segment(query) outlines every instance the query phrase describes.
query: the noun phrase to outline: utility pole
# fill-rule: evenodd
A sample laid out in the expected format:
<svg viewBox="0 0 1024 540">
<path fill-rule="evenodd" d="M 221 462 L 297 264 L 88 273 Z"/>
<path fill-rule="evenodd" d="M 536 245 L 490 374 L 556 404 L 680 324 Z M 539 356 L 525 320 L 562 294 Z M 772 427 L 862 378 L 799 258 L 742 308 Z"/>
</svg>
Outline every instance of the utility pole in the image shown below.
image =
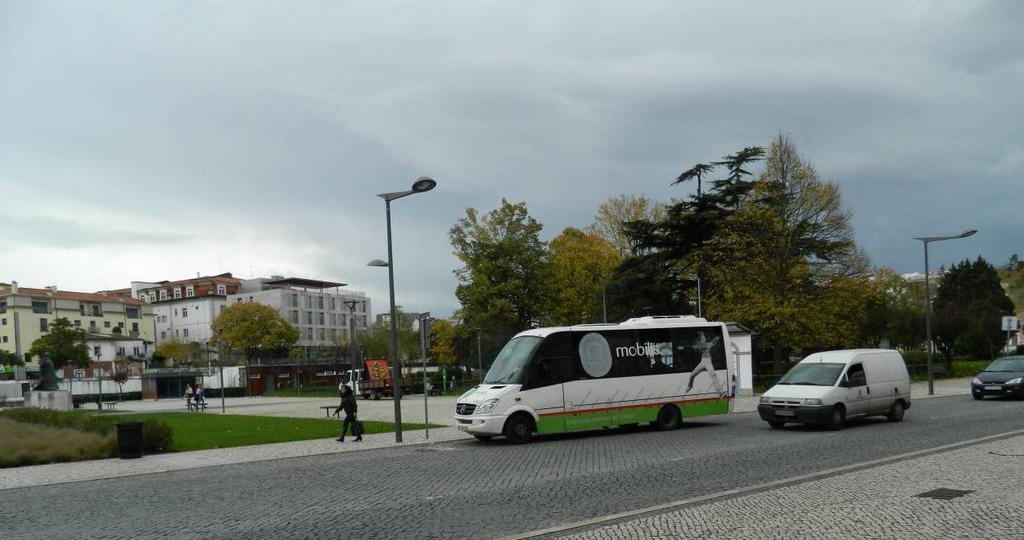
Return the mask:
<svg viewBox="0 0 1024 540">
<path fill-rule="evenodd" d="M 429 440 L 428 394 L 427 357 L 427 351 L 429 343 L 429 322 L 430 312 L 418 314 L 419 322 L 421 353 L 423 373 L 424 409 L 424 416 L 425 438 Z"/>
</svg>

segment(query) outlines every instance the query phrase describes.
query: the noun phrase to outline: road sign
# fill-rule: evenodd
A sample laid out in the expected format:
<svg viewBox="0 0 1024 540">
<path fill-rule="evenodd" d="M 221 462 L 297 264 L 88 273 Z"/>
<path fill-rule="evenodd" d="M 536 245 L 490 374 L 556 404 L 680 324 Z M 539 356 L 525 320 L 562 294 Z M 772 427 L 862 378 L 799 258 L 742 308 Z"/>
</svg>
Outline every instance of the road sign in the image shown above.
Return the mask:
<svg viewBox="0 0 1024 540">
<path fill-rule="evenodd" d="M 1002 316 L 1002 331 L 1014 331 L 1018 330 L 1018 318 L 1015 316 Z"/>
</svg>

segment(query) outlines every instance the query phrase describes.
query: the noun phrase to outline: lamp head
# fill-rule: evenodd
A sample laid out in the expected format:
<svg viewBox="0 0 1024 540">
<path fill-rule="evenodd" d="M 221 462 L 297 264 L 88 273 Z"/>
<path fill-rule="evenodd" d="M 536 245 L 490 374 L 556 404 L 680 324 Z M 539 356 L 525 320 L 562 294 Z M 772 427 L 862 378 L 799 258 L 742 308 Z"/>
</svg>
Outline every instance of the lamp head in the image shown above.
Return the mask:
<svg viewBox="0 0 1024 540">
<path fill-rule="evenodd" d="M 380 259 L 373 259 L 367 263 L 368 266 L 377 267 L 390 267 L 389 263 Z"/>
<path fill-rule="evenodd" d="M 959 235 L 960 238 L 965 238 L 974 235 L 978 231 L 974 229 L 968 229 L 970 230 L 966 230 Z"/>
<path fill-rule="evenodd" d="M 431 178 L 427 177 L 420 177 L 413 183 L 412 187 L 412 191 L 419 193 L 420 192 L 424 192 L 432 190 L 436 185 L 436 181 Z"/>
</svg>

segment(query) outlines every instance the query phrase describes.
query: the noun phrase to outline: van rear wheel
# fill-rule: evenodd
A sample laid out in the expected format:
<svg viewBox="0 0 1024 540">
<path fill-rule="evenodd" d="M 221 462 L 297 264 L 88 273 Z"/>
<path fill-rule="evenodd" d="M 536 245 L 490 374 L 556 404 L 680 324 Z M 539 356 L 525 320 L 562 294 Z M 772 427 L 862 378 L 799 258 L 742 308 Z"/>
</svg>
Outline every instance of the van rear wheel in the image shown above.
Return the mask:
<svg viewBox="0 0 1024 540">
<path fill-rule="evenodd" d="M 676 429 L 680 427 L 682 422 L 680 413 L 678 407 L 672 403 L 664 406 L 659 410 L 656 421 L 653 423 L 655 428 L 662 431 Z"/>
<path fill-rule="evenodd" d="M 887 416 L 887 419 L 892 422 L 900 422 L 903 418 L 905 409 L 902 401 L 896 401 L 892 406 Z"/>
</svg>

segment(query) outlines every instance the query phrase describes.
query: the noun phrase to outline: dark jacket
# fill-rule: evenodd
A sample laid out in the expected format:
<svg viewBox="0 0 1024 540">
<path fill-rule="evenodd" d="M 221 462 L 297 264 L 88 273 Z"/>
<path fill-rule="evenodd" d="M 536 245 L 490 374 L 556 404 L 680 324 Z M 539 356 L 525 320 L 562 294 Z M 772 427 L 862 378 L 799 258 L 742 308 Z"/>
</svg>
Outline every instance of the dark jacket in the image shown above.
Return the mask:
<svg viewBox="0 0 1024 540">
<path fill-rule="evenodd" d="M 346 416 L 355 416 L 357 411 L 357 405 L 354 393 L 349 393 L 342 397 L 339 407 L 336 409 L 335 414 L 344 409 Z"/>
</svg>

